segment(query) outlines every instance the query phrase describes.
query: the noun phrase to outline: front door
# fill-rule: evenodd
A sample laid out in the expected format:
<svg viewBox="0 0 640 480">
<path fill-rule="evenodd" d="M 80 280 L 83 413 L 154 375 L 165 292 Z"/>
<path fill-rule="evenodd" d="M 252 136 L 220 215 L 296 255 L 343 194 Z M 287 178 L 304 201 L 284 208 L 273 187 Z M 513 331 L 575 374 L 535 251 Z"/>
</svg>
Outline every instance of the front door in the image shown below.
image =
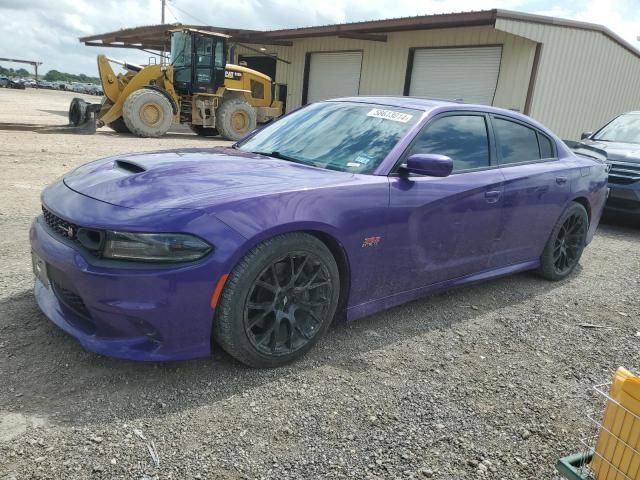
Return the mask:
<svg viewBox="0 0 640 480">
<path fill-rule="evenodd" d="M 194 62 L 196 67 L 194 72 L 195 76 L 194 81 L 194 93 L 215 93 L 220 86 L 224 83 L 224 69 L 226 60 L 225 49 L 225 42 L 223 38 L 212 36 L 196 35 L 194 41 Z"/>
<path fill-rule="evenodd" d="M 413 153 L 433 153 L 447 155 L 453 159 L 455 171 L 447 178 L 438 178 L 414 175 L 396 175 L 390 177 L 390 225 L 385 243 L 390 270 L 394 272 L 392 290 L 396 292 L 414 289 L 461 277 L 488 269 L 499 233 L 503 194 L 503 175 L 495 165 L 493 139 L 489 132 L 487 114 L 466 112 L 439 116 L 428 123 L 405 153 L 400 164 Z"/>
</svg>

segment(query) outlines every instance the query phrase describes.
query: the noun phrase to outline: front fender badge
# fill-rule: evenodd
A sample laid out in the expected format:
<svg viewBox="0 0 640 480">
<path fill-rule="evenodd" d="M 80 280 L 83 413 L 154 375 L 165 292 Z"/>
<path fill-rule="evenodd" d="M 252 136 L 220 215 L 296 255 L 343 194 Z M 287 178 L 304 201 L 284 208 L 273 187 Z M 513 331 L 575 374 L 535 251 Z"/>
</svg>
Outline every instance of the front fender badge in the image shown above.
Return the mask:
<svg viewBox="0 0 640 480">
<path fill-rule="evenodd" d="M 378 236 L 374 236 L 372 237 L 368 237 L 364 238 L 362 245 L 362 248 L 379 246 L 378 245 L 383 237 Z"/>
</svg>

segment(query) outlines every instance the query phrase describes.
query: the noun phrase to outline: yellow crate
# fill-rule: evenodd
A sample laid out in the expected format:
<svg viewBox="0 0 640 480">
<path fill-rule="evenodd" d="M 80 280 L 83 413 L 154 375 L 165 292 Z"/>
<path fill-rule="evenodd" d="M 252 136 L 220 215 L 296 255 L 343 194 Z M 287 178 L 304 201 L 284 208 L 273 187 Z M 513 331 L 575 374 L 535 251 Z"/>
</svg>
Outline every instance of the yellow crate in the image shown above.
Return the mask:
<svg viewBox="0 0 640 480">
<path fill-rule="evenodd" d="M 597 480 L 640 480 L 640 378 L 620 366 L 616 372 L 608 393 L 604 388 L 597 390 L 607 397 L 607 404 L 591 464 L 591 468 Z"/>
</svg>

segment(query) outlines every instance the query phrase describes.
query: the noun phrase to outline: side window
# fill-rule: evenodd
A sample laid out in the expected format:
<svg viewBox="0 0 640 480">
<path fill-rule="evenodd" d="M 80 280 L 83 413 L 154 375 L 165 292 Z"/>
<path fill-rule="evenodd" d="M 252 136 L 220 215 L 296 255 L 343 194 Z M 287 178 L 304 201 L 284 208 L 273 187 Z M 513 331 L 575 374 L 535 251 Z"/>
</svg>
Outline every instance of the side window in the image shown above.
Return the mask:
<svg viewBox="0 0 640 480">
<path fill-rule="evenodd" d="M 257 99 L 264 99 L 264 87 L 263 83 L 257 81 L 252 79 L 250 82 L 250 88 L 252 96 L 253 97 Z"/>
<path fill-rule="evenodd" d="M 198 37 L 196 41 L 197 65 L 211 65 L 212 61 L 213 53 L 213 43 L 211 38 L 203 37 Z"/>
<path fill-rule="evenodd" d="M 540 159 L 540 153 L 536 131 L 532 129 L 517 123 L 499 118 L 494 118 L 494 130 L 499 144 L 501 157 L 501 164 L 520 163 Z"/>
<path fill-rule="evenodd" d="M 221 38 L 216 41 L 215 47 L 215 51 L 214 64 L 217 67 L 225 67 L 224 56 L 224 43 Z"/>
<path fill-rule="evenodd" d="M 547 159 L 555 157 L 552 141 L 545 135 L 538 132 L 538 139 L 540 150 L 540 155 L 542 159 Z"/>
<path fill-rule="evenodd" d="M 453 159 L 454 171 L 485 167 L 490 166 L 489 145 L 486 121 L 484 116 L 474 115 L 452 115 L 432 120 L 417 136 L 406 156 L 418 153 L 429 153 L 445 155 Z"/>
</svg>

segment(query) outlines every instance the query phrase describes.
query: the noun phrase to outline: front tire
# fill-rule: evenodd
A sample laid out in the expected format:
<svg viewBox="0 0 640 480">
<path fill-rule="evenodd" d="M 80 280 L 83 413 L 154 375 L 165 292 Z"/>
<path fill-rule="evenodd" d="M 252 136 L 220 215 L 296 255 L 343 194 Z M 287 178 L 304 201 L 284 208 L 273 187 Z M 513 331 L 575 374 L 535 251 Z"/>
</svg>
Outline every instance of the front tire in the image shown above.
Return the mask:
<svg viewBox="0 0 640 480">
<path fill-rule="evenodd" d="M 229 140 L 237 141 L 241 139 L 256 128 L 257 124 L 257 116 L 254 108 L 241 98 L 231 98 L 224 101 L 220 107 L 216 110 L 216 127 L 222 136 Z"/>
<path fill-rule="evenodd" d="M 557 281 L 563 279 L 573 272 L 579 261 L 586 245 L 586 240 L 589 222 L 588 214 L 585 208 L 581 204 L 573 202 L 563 213 L 555 224 L 541 257 L 541 264 L 537 272 L 543 277 L 552 281 Z"/>
<path fill-rule="evenodd" d="M 300 357 L 313 347 L 332 322 L 339 301 L 340 281 L 339 273 L 334 257 L 326 246 L 314 236 L 303 233 L 291 233 L 266 240 L 251 250 L 238 264 L 229 275 L 216 310 L 214 338 L 227 353 L 248 366 L 259 368 L 269 368 L 281 366 Z"/>
<path fill-rule="evenodd" d="M 132 92 L 124 102 L 123 114 L 124 122 L 131 133 L 141 137 L 159 137 L 165 134 L 169 129 L 173 122 L 173 109 L 169 100 L 160 92 L 150 89 L 142 89 Z"/>
</svg>

